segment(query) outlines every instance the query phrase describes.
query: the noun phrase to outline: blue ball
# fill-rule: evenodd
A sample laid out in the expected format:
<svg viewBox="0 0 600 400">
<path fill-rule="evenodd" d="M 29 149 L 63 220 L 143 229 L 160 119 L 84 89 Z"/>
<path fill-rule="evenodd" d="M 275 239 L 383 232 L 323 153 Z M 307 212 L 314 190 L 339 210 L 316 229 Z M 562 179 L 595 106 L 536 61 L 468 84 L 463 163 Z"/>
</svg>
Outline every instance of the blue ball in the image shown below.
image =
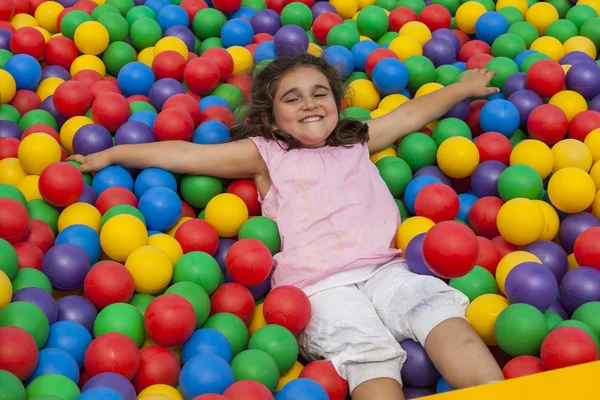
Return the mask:
<svg viewBox="0 0 600 400">
<path fill-rule="evenodd" d="M 231 15 L 232 16 L 227 18 L 229 19 L 244 18 L 250 21 L 256 12 L 257 11 L 249 7 L 240 7 L 236 12 Z"/>
<path fill-rule="evenodd" d="M 18 54 L 11 57 L 6 63 L 4 69 L 11 74 L 15 81 L 17 90 L 26 90 L 35 91 L 41 80 L 42 74 L 42 69 L 40 63 L 33 57 L 27 54 Z"/>
<path fill-rule="evenodd" d="M 228 102 L 223 98 L 219 96 L 211 95 L 210 95 L 203 98 L 199 101 L 199 105 L 202 112 L 203 112 L 208 108 L 214 106 L 222 106 L 228 108 L 226 109 L 230 109 L 230 106 Z"/>
<path fill-rule="evenodd" d="M 119 393 L 113 389 L 105 387 L 96 387 L 85 391 L 79 396 L 78 396 L 76 400 L 125 400 L 123 396 Z"/>
<path fill-rule="evenodd" d="M 30 382 L 43 375 L 52 374 L 57 374 L 65 376 L 78 384 L 80 375 L 79 366 L 73 357 L 67 352 L 61 349 L 53 348 L 46 348 L 39 351 L 38 356 L 38 361 L 35 369 L 30 377 L 25 382 Z"/>
<path fill-rule="evenodd" d="M 328 400 L 329 398 L 328 394 L 322 386 L 314 380 L 306 378 L 299 378 L 289 382 L 276 394 L 275 399 L 278 400 Z"/>
<path fill-rule="evenodd" d="M 182 26 L 187 27 L 189 24 L 189 17 L 187 13 L 184 9 L 177 5 L 170 4 L 166 6 L 161 8 L 157 14 L 157 21 L 162 28 L 163 32 L 170 28 L 174 26 Z"/>
<path fill-rule="evenodd" d="M 230 343 L 223 333 L 211 328 L 202 328 L 195 331 L 191 337 L 185 342 L 181 350 L 181 357 L 183 364 L 184 364 L 195 356 L 203 354 L 210 354 L 218 356 L 228 363 L 230 363 L 232 359 L 232 351 Z"/>
<path fill-rule="evenodd" d="M 483 132 L 498 132 L 507 137 L 511 137 L 519 126 L 520 120 L 520 115 L 518 109 L 509 101 L 501 99 L 497 99 L 495 100 L 489 101 L 482 107 L 480 115 L 480 124 Z"/>
<path fill-rule="evenodd" d="M 128 121 L 137 121 L 142 122 L 149 126 L 150 128 L 154 128 L 154 124 L 155 120 L 157 117 L 157 113 L 155 113 L 149 110 L 141 110 L 134 113 L 129 117 Z"/>
<path fill-rule="evenodd" d="M 374 85 L 382 94 L 386 95 L 400 93 L 405 89 L 408 82 L 409 76 L 408 71 L 403 62 L 394 58 L 387 58 L 378 62 L 373 70 L 372 77 Z"/>
<path fill-rule="evenodd" d="M 68 227 L 61 231 L 56 238 L 55 244 L 70 243 L 78 246 L 84 250 L 88 256 L 92 264 L 96 263 L 99 259 L 102 251 L 99 234 L 92 228 L 86 225 L 76 224 Z"/>
<path fill-rule="evenodd" d="M 138 208 L 145 217 L 148 228 L 154 230 L 165 231 L 176 224 L 182 211 L 182 204 L 180 199 L 176 192 L 171 189 L 164 186 L 157 186 L 146 190 L 139 200 Z"/>
<path fill-rule="evenodd" d="M 155 75 L 150 67 L 140 62 L 132 62 L 125 65 L 119 72 L 117 77 L 119 86 L 125 96 L 140 95 L 147 96 L 151 87 L 155 81 Z"/>
<path fill-rule="evenodd" d="M 492 45 L 495 39 L 508 31 L 509 25 L 505 17 L 501 13 L 494 11 L 490 11 L 481 15 L 477 20 L 475 26 L 475 34 L 478 39 L 483 41 L 490 45 Z"/>
<path fill-rule="evenodd" d="M 488 102 L 494 100 L 504 100 L 504 94 L 500 92 L 488 96 L 487 98 Z"/>
<path fill-rule="evenodd" d="M 134 188 L 134 193 L 140 199 L 146 191 L 154 187 L 164 186 L 176 192 L 177 190 L 177 182 L 174 176 L 171 172 L 157 168 L 147 168 L 140 172 L 135 181 Z"/>
<path fill-rule="evenodd" d="M 538 51 L 529 49 L 521 52 L 516 56 L 514 60 L 519 69 L 524 59 L 528 56 L 533 54 L 538 53 Z"/>
<path fill-rule="evenodd" d="M 156 14 L 158 14 L 161 9 L 172 4 L 170 2 L 169 0 L 146 0 L 146 1 L 143 5 L 150 8 Z"/>
<path fill-rule="evenodd" d="M 92 181 L 92 187 L 99 196 L 104 190 L 114 186 L 121 186 L 133 192 L 134 180 L 130 173 L 124 168 L 120 166 L 113 165 L 105 168 L 97 172 Z"/>
<path fill-rule="evenodd" d="M 254 62 L 257 64 L 265 60 L 272 60 L 278 57 L 275 52 L 275 48 L 274 41 L 266 41 L 259 44 L 256 48 L 254 54 Z"/>
<path fill-rule="evenodd" d="M 226 125 L 219 121 L 210 120 L 200 124 L 193 134 L 192 141 L 198 144 L 216 144 L 229 142 L 231 138 L 229 131 Z"/>
<path fill-rule="evenodd" d="M 200 395 L 210 393 L 222 394 L 228 387 L 234 383 L 234 374 L 229 364 L 220 357 L 212 354 L 201 354 L 190 359 L 183 367 L 180 374 L 179 381 L 180 391 L 185 400 L 190 400 Z"/>
<path fill-rule="evenodd" d="M 92 340 L 90 332 L 82 325 L 76 322 L 68 320 L 63 320 L 50 325 L 49 335 L 44 348 L 62 349 L 70 355 L 81 369 L 84 365 L 84 356 L 86 351 Z"/>
<path fill-rule="evenodd" d="M 354 70 L 362 72 L 366 72 L 366 59 L 371 53 L 371 52 L 381 47 L 376 43 L 369 40 L 364 40 L 356 43 L 352 48 L 351 52 L 353 56 L 354 62 Z"/>
<path fill-rule="evenodd" d="M 441 393 L 448 392 L 454 390 L 447 382 L 443 377 L 441 377 L 438 382 L 436 386 L 436 393 Z"/>
<path fill-rule="evenodd" d="M 323 51 L 322 57 L 326 62 L 337 70 L 340 76 L 344 79 L 348 77 L 354 70 L 354 58 L 350 50 L 342 46 L 338 45 L 334 45 L 327 48 Z"/>
<path fill-rule="evenodd" d="M 150 236 L 158 234 L 163 234 L 163 232 L 155 230 L 149 230 L 148 232 L 148 236 Z"/>
<path fill-rule="evenodd" d="M 405 190 L 404 197 L 405 204 L 411 213 L 411 214 L 416 215 L 415 209 L 414 208 L 416 197 L 420 191 L 422 189 L 426 186 L 433 183 L 444 183 L 436 177 L 429 175 L 423 175 L 415 178 L 408 184 Z"/>
<path fill-rule="evenodd" d="M 460 71 L 464 72 L 466 68 L 466 63 L 464 62 L 456 62 L 452 64 L 453 66 L 457 67 Z"/>
<path fill-rule="evenodd" d="M 252 43 L 254 36 L 254 32 L 252 26 L 246 21 L 240 18 L 228 20 L 221 29 L 221 38 L 223 46 L 227 48 L 234 46 L 245 46 Z"/>
<path fill-rule="evenodd" d="M 468 222 L 468 217 L 470 209 L 473 205 L 478 199 L 475 195 L 467 193 L 463 193 L 458 195 L 459 203 L 459 212 L 457 218 L 465 222 Z"/>
</svg>

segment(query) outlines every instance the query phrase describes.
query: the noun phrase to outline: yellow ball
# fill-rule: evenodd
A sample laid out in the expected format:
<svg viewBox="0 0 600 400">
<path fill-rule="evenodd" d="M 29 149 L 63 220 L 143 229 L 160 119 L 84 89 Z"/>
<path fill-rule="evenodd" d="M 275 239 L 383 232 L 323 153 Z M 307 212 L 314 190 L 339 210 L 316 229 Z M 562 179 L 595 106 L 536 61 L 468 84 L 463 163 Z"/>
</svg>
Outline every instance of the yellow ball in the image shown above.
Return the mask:
<svg viewBox="0 0 600 400">
<path fill-rule="evenodd" d="M 554 155 L 554 163 L 553 172 L 557 172 L 561 169 L 569 167 L 575 167 L 587 172 L 589 171 L 592 165 L 592 154 L 589 148 L 581 141 L 574 139 L 564 139 L 552 146 L 552 151 Z"/>
<path fill-rule="evenodd" d="M 77 27 L 74 34 L 74 43 L 82 54 L 98 55 L 104 52 L 107 48 L 110 42 L 110 39 L 108 31 L 101 23 L 94 21 L 86 21 Z"/>
<path fill-rule="evenodd" d="M 337 13 L 345 20 L 347 19 L 351 19 L 354 14 L 358 11 L 358 0 L 330 0 L 330 4 L 335 8 Z"/>
<path fill-rule="evenodd" d="M 61 79 L 56 77 L 50 77 L 41 81 L 37 89 L 36 88 L 36 93 L 40 98 L 43 101 L 48 97 L 54 94 L 55 90 L 65 81 Z M 47 3 L 42 3 L 45 4 Z"/>
<path fill-rule="evenodd" d="M 92 119 L 84 116 L 76 116 L 67 120 L 63 125 L 60 130 L 59 136 L 63 147 L 69 154 L 73 154 L 73 139 L 77 131 L 83 126 L 94 123 Z"/>
<path fill-rule="evenodd" d="M 350 83 L 347 87 L 345 94 L 345 99 L 349 107 L 359 107 L 369 111 L 372 111 L 376 109 L 380 101 L 380 95 L 372 82 L 366 79 L 359 79 Z"/>
<path fill-rule="evenodd" d="M 568 271 L 570 271 L 576 268 L 580 267 L 575 258 L 575 256 L 572 252 L 572 254 L 569 254 L 567 258 L 568 264 Z"/>
<path fill-rule="evenodd" d="M 359 41 L 373 41 L 372 39 L 366 36 L 360 35 L 359 37 Z M 357 19 L 358 13 L 353 17 L 353 19 Z"/>
<path fill-rule="evenodd" d="M 148 245 L 157 247 L 161 249 L 168 255 L 174 265 L 183 255 L 183 251 L 181 246 L 178 241 L 174 239 L 174 237 L 162 233 L 160 234 L 156 234 L 149 236 L 148 241 Z"/>
<path fill-rule="evenodd" d="M 561 66 L 564 72 L 565 76 L 566 76 L 567 73 L 572 66 L 573 65 L 566 64 L 565 64 L 561 65 Z"/>
<path fill-rule="evenodd" d="M 548 145 L 540 141 L 532 139 L 522 141 L 514 147 L 510 155 L 510 165 L 522 164 L 527 165 L 535 169 L 540 175 L 544 179 L 551 174 L 554 163 L 554 156 Z"/>
<path fill-rule="evenodd" d="M 426 42 L 430 40 L 432 37 L 431 31 L 429 29 L 425 24 L 419 21 L 411 21 L 404 24 L 399 31 L 399 37 L 404 36 L 412 37 L 418 41 L 421 46 L 424 46 Z"/>
<path fill-rule="evenodd" d="M 380 102 L 378 108 L 383 109 L 387 109 L 392 110 L 409 101 L 407 97 L 401 94 L 391 94 L 384 97 Z"/>
<path fill-rule="evenodd" d="M 370 158 L 371 162 L 375 164 L 376 163 L 383 158 L 388 157 L 396 157 L 397 155 L 397 151 L 391 146 L 384 149 L 371 155 Z"/>
<path fill-rule="evenodd" d="M 154 58 L 154 47 L 149 47 L 144 49 L 138 54 L 137 61 L 138 61 L 152 68 L 152 66 Z"/>
<path fill-rule="evenodd" d="M 127 214 L 119 214 L 107 220 L 100 231 L 100 241 L 102 249 L 108 257 L 116 261 L 122 262 L 126 260 L 133 251 L 148 244 L 148 235 L 144 223 L 134 216 Z"/>
<path fill-rule="evenodd" d="M 458 28 L 465 33 L 470 34 L 475 34 L 475 25 L 477 21 L 480 16 L 487 12 L 487 9 L 480 3 L 473 1 L 467 1 L 458 7 L 457 12 L 456 10 L 455 20 Z"/>
<path fill-rule="evenodd" d="M 464 178 L 470 176 L 479 163 L 479 152 L 475 144 L 467 138 L 460 136 L 451 137 L 443 141 L 440 145 L 437 152 L 437 160 L 440 168 L 447 176 L 454 178 Z"/>
<path fill-rule="evenodd" d="M 42 199 L 39 189 L 39 175 L 28 175 L 21 180 L 16 186 L 23 194 L 27 201 L 38 199 Z"/>
<path fill-rule="evenodd" d="M 532 200 L 542 211 L 544 216 L 545 225 L 539 240 L 546 240 L 550 241 L 554 239 L 558 233 L 560 222 L 558 215 L 555 209 L 548 203 L 544 201 L 540 200 Z"/>
<path fill-rule="evenodd" d="M 596 11 L 599 16 L 600 14 L 600 0 L 580 0 L 578 1 L 577 1 L 576 5 L 587 5 L 591 7 Z"/>
<path fill-rule="evenodd" d="M 494 332 L 494 328 L 496 320 L 501 311 L 508 307 L 510 304 L 506 298 L 497 294 L 484 294 L 476 298 L 468 307 L 465 315 L 468 321 L 487 346 L 493 346 L 497 344 Z"/>
<path fill-rule="evenodd" d="M 94 55 L 88 54 L 84 54 L 75 59 L 70 68 L 70 73 L 72 77 L 78 72 L 85 70 L 93 70 L 97 72 L 102 76 L 106 76 L 106 67 L 100 58 Z"/>
<path fill-rule="evenodd" d="M 181 217 L 176 224 L 166 232 L 168 235 L 174 237 L 177 230 L 183 223 L 189 220 L 194 219 L 190 217 Z"/>
<path fill-rule="evenodd" d="M 22 13 L 14 16 L 10 22 L 13 27 L 17 30 L 23 27 L 35 27 L 39 26 L 39 24 L 37 20 L 32 16 L 28 14 Z"/>
<path fill-rule="evenodd" d="M 376 0 L 358 0 L 358 6 L 359 10 L 361 10 L 366 7 L 369 6 L 374 5 L 376 2 Z"/>
<path fill-rule="evenodd" d="M 33 133 L 22 140 L 18 148 L 18 157 L 24 170 L 30 174 L 40 175 L 45 168 L 50 165 L 61 161 L 61 150 L 59 145 L 53 137 L 45 133 Z"/>
<path fill-rule="evenodd" d="M 596 192 L 595 184 L 591 176 L 587 173 L 578 168 L 572 167 L 568 167 L 560 170 L 553 174 L 548 183 L 548 195 L 552 204 L 561 211 L 568 213 L 578 213 L 586 210 L 593 202 Z"/>
<path fill-rule="evenodd" d="M 309 43 L 308 50 L 307 48 L 307 53 L 317 57 L 321 57 L 321 54 L 322 56 L 324 50 L 321 47 L 314 43 Z"/>
<path fill-rule="evenodd" d="M 517 8 L 524 16 L 527 11 L 529 7 L 527 0 L 498 0 L 496 4 L 496 11 L 506 7 L 512 7 Z"/>
<path fill-rule="evenodd" d="M 561 42 L 557 39 L 553 37 L 549 36 L 542 36 L 537 39 L 531 44 L 530 49 L 535 50 L 550 57 L 552 59 L 557 62 L 565 55 L 565 51 L 563 46 Z M 536 3 L 536 5 L 541 4 L 549 4 L 547 3 Z"/>
<path fill-rule="evenodd" d="M 409 36 L 399 36 L 392 40 L 388 46 L 389 50 L 393 51 L 401 61 L 405 61 L 408 58 L 415 55 L 422 55 L 423 53 L 422 45 L 420 43 L 416 38 Z"/>
<path fill-rule="evenodd" d="M 157 393 L 152 393 L 154 394 L 150 394 L 142 396 L 138 396 L 137 400 L 175 400 L 169 396 L 163 394 Z"/>
<path fill-rule="evenodd" d="M 520 264 L 524 262 L 536 262 L 541 264 L 541 260 L 533 254 L 525 251 L 516 251 L 508 254 L 503 257 L 498 264 L 496 271 L 496 279 L 498 286 L 499 290 L 503 293 L 505 293 L 505 282 L 509 272 L 515 267 Z"/>
<path fill-rule="evenodd" d="M 27 176 L 26 171 L 22 168 L 21 164 L 17 158 L 6 158 L 0 161 L 0 184 L 6 184 L 10 185 L 15 186 L 23 179 Z"/>
<path fill-rule="evenodd" d="M 589 149 L 592 155 L 592 162 L 594 163 L 600 159 L 600 128 L 596 128 L 589 133 L 584 139 L 584 143 Z"/>
<path fill-rule="evenodd" d="M 11 74 L 4 70 L 0 68 L 0 104 L 6 104 L 10 102 L 14 98 L 16 91 L 16 83 L 14 79 Z"/>
<path fill-rule="evenodd" d="M 539 239 L 545 227 L 544 213 L 533 201 L 523 198 L 514 198 L 503 204 L 498 213 L 497 218 L 497 227 L 502 237 L 509 242 L 516 245 L 527 245 L 536 241 Z"/>
<path fill-rule="evenodd" d="M 5 306 L 11 302 L 12 296 L 12 286 L 11 281 L 8 277 L 4 272 L 5 271 L 0 270 L 0 310 Z"/>
<path fill-rule="evenodd" d="M 52 1 L 48 1 L 43 3 L 38 6 L 35 12 L 35 18 L 41 27 L 45 29 L 51 33 L 55 33 L 59 31 L 57 24 L 57 21 L 60 14 L 64 9 L 64 8 L 60 3 Z"/>
<path fill-rule="evenodd" d="M 100 213 L 95 207 L 87 203 L 81 202 L 77 202 L 66 207 L 60 214 L 58 220 L 58 231 L 60 232 L 70 226 L 78 224 L 86 225 L 98 232 L 100 232 L 100 227 L 102 215 Z"/>
<path fill-rule="evenodd" d="M 423 85 L 417 90 L 414 97 L 417 98 L 431 93 L 443 88 L 444 86 L 438 83 L 434 82 L 430 82 Z"/>
<path fill-rule="evenodd" d="M 266 321 L 263 314 L 263 303 L 260 303 L 255 307 L 252 319 L 248 326 L 248 330 L 250 337 L 258 330 L 263 327 L 267 325 Z"/>
<path fill-rule="evenodd" d="M 139 293 L 150 294 L 154 294 L 159 292 L 167 286 L 171 280 L 173 272 L 173 265 L 169 257 L 164 251 L 157 247 L 151 246 L 142 246 L 132 251 L 125 262 L 125 266 L 130 272 L 133 278 L 135 291 Z"/>
<path fill-rule="evenodd" d="M 233 46 L 226 49 L 233 59 L 234 63 L 234 67 L 233 74 L 237 74 L 248 75 L 252 73 L 252 69 L 254 64 L 254 60 L 251 52 L 247 49 L 241 46 Z"/>
<path fill-rule="evenodd" d="M 579 113 L 588 109 L 587 101 L 585 99 L 582 95 L 574 91 L 568 90 L 564 90 L 557 93 L 550 98 L 549 104 L 555 105 L 565 112 L 565 113 L 570 123 L 571 119 Z"/>
<path fill-rule="evenodd" d="M 280 377 L 276 391 L 279 391 L 289 382 L 298 378 L 304 367 L 300 362 L 296 361 L 290 370 Z"/>
<path fill-rule="evenodd" d="M 422 233 L 426 232 L 436 224 L 433 221 L 425 217 L 418 216 L 414 216 L 407 219 L 401 223 L 396 236 L 396 246 L 404 253 L 410 241 L 416 236 Z"/>
<path fill-rule="evenodd" d="M 379 118 L 380 117 L 387 114 L 393 110 L 385 109 L 378 108 L 373 111 L 370 114 L 371 119 Z"/>
<path fill-rule="evenodd" d="M 596 59 L 597 51 L 594 43 L 589 38 L 582 36 L 575 36 L 566 40 L 563 45 L 564 47 L 565 53 L 568 53 L 576 51 L 582 52 L 588 55 L 594 59 Z"/>
<path fill-rule="evenodd" d="M 234 194 L 226 193 L 222 193 L 212 198 L 208 203 L 205 209 L 205 220 L 211 224 L 216 230 L 220 237 L 232 237 L 237 235 L 242 224 L 248 220 L 248 208 L 242 199 Z"/>
<path fill-rule="evenodd" d="M 187 62 L 189 56 L 189 52 L 186 44 L 180 38 L 173 36 L 168 36 L 159 40 L 154 47 L 154 57 L 165 51 L 174 51 L 182 55 Z"/>
<path fill-rule="evenodd" d="M 600 161 L 597 161 L 592 167 L 589 173 L 593 181 L 594 181 L 596 190 L 600 190 Z"/>
<path fill-rule="evenodd" d="M 91 0 L 93 1 L 98 5 L 102 5 L 106 3 L 106 0 Z"/>
<path fill-rule="evenodd" d="M 138 399 L 148 395 L 153 395 L 157 394 L 164 395 L 169 397 L 173 400 L 183 400 L 182 395 L 178 392 L 176 388 L 165 384 L 155 384 L 147 387 L 138 394 Z"/>
<path fill-rule="evenodd" d="M 529 7 L 525 15 L 525 20 L 533 25 L 537 29 L 540 36 L 545 34 L 547 28 L 550 24 L 559 19 L 559 14 L 555 7 L 549 3 L 543 2 L 539 2 Z"/>
<path fill-rule="evenodd" d="M 600 218 L 600 189 L 596 194 L 595 198 L 592 205 L 592 214 L 598 218 Z"/>
</svg>

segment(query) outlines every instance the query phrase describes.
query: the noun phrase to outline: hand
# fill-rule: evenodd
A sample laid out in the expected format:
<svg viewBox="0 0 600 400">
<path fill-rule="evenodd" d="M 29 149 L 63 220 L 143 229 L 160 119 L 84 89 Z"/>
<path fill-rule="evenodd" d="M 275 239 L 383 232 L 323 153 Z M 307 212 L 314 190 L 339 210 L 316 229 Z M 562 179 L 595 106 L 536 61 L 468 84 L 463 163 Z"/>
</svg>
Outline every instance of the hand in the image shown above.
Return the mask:
<svg viewBox="0 0 600 400">
<path fill-rule="evenodd" d="M 460 82 L 465 85 L 469 97 L 485 97 L 499 92 L 498 88 L 488 86 L 494 76 L 495 76 L 496 72 L 484 68 L 480 69 L 476 68 L 469 73 L 462 76 Z"/>
<path fill-rule="evenodd" d="M 84 173 L 87 172 L 93 172 L 98 171 L 111 165 L 111 159 L 107 151 L 101 151 L 101 152 L 90 154 L 85 156 L 78 154 L 73 155 L 67 158 L 67 161 L 75 161 L 81 164 L 78 168 L 80 172 Z"/>
</svg>

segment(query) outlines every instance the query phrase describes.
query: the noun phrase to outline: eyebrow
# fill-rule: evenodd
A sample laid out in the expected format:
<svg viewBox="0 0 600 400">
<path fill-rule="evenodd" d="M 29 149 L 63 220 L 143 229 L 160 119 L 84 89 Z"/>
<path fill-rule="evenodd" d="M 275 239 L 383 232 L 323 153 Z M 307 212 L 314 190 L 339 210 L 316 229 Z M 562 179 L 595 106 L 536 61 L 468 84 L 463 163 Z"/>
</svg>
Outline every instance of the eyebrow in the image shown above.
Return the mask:
<svg viewBox="0 0 600 400">
<path fill-rule="evenodd" d="M 280 99 L 284 98 L 287 95 L 293 92 L 297 92 L 299 88 L 295 87 L 287 91 L 283 94 L 281 95 Z M 313 86 L 313 89 L 324 89 L 328 91 L 330 91 L 330 88 L 326 86 L 318 84 L 317 84 Z"/>
</svg>

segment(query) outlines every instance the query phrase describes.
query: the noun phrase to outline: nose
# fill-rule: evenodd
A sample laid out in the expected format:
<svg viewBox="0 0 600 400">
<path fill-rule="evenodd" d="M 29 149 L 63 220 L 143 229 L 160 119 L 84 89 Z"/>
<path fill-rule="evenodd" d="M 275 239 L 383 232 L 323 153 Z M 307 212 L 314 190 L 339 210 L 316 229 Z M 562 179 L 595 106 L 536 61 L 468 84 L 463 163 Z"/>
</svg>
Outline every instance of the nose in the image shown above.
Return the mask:
<svg viewBox="0 0 600 400">
<path fill-rule="evenodd" d="M 305 99 L 304 103 L 303 101 L 303 109 L 305 110 L 309 110 L 314 109 L 317 105 L 312 96 L 308 96 Z"/>
</svg>

